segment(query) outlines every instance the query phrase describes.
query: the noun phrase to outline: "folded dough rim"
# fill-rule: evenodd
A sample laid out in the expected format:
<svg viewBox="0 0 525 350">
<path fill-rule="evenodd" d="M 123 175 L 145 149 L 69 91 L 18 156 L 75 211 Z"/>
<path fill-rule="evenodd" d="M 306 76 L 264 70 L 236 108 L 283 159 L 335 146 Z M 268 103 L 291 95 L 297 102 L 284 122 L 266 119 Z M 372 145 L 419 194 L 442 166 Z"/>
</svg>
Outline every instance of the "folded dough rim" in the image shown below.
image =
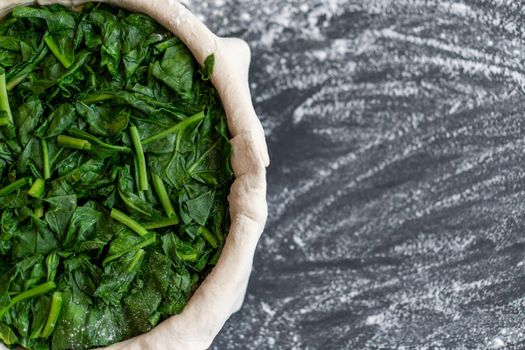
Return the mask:
<svg viewBox="0 0 525 350">
<path fill-rule="evenodd" d="M 169 318 L 147 333 L 103 349 L 107 350 L 200 350 L 208 348 L 228 318 L 242 306 L 251 271 L 255 248 L 264 228 L 267 216 L 266 189 L 266 168 L 269 164 L 269 157 L 263 128 L 253 108 L 248 82 L 248 73 L 251 55 L 248 45 L 240 39 L 222 38 L 215 35 L 185 7 L 178 0 L 95 0 L 149 15 L 180 38 L 186 44 L 201 65 L 209 54 L 215 53 L 215 69 L 211 80 L 219 93 L 226 112 L 233 145 L 232 166 L 236 177 L 229 196 L 230 210 L 232 224 L 221 256 L 216 266 L 196 291 L 182 313 Z M 0 17 L 16 6 L 36 4 L 45 5 L 56 3 L 71 6 L 83 4 L 92 0 L 0 0 Z M 0 349 L 6 348 L 0 343 Z"/>
</svg>

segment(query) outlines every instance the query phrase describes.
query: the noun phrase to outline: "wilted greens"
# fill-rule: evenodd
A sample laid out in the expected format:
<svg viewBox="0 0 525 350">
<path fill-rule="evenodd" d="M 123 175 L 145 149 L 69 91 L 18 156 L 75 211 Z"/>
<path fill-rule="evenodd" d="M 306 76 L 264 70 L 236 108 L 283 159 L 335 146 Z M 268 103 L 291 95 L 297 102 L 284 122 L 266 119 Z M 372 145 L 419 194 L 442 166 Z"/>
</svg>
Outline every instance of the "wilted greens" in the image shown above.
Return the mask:
<svg viewBox="0 0 525 350">
<path fill-rule="evenodd" d="M 57 5 L 46 7 L 18 7 L 0 23 L 0 340 L 10 346 L 21 345 L 29 349 L 86 349 L 107 345 L 147 331 L 164 319 L 183 310 L 192 292 L 218 259 L 229 224 L 227 197 L 232 179 L 227 125 L 219 96 L 209 81 L 213 71 L 213 55 L 200 67 L 182 42 L 146 16 L 103 5 L 88 4 L 77 12 Z"/>
</svg>

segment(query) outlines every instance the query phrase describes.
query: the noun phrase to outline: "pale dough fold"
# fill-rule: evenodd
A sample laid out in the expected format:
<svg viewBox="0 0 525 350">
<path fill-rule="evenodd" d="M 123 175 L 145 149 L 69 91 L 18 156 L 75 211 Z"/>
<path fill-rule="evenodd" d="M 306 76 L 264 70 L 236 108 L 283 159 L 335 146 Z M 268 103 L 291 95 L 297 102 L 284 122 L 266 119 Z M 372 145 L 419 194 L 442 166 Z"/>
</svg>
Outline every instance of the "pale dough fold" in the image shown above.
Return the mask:
<svg viewBox="0 0 525 350">
<path fill-rule="evenodd" d="M 193 295 L 183 312 L 164 321 L 150 332 L 106 348 L 108 350 L 200 350 L 208 348 L 228 318 L 241 307 L 244 300 L 256 246 L 264 228 L 267 216 L 266 189 L 266 168 L 270 163 L 263 128 L 253 108 L 248 82 L 248 73 L 251 55 L 248 45 L 243 40 L 217 37 L 185 7 L 178 0 L 99 0 L 136 12 L 141 12 L 149 15 L 184 41 L 200 64 L 210 53 L 215 53 L 215 68 L 212 80 L 220 95 L 226 112 L 233 145 L 232 164 L 236 178 L 229 196 L 232 225 L 221 256 L 216 266 Z M 55 3 L 71 6 L 83 4 L 91 0 L 0 0 L 0 15 L 4 15 L 15 6 L 36 4 L 45 5 Z"/>
</svg>

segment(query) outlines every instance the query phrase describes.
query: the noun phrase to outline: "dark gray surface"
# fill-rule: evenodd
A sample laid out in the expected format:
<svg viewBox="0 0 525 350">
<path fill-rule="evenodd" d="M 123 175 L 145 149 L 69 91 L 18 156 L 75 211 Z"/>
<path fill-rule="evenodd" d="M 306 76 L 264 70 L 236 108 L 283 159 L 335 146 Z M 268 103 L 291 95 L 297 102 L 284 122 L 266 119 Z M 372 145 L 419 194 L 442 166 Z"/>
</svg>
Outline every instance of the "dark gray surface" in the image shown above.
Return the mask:
<svg viewBox="0 0 525 350">
<path fill-rule="evenodd" d="M 256 108 L 266 129 L 272 162 L 268 173 L 270 214 L 268 225 L 257 252 L 245 307 L 228 322 L 212 349 L 456 349 L 525 348 L 525 147 L 525 74 L 522 26 L 525 14 L 521 1 L 471 1 L 465 2 L 412 0 L 398 1 L 300 0 L 187 1 L 218 34 L 239 36 L 247 40 L 253 49 L 252 87 Z"/>
</svg>

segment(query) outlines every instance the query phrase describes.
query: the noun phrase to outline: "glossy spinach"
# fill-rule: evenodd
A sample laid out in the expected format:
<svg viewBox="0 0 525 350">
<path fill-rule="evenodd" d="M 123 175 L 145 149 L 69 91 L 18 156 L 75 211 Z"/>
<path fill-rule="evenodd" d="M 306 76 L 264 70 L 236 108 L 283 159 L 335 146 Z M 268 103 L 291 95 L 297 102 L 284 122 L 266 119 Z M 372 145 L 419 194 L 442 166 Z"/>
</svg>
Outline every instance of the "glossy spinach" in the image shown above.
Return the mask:
<svg viewBox="0 0 525 350">
<path fill-rule="evenodd" d="M 214 59 L 212 54 L 201 68 L 183 43 L 147 16 L 104 5 L 89 4 L 76 11 L 57 5 L 42 7 L 17 7 L 0 25 L 0 340 L 10 346 L 20 345 L 29 349 L 46 350 L 86 349 L 107 345 L 147 331 L 169 316 L 182 311 L 193 291 L 218 259 L 229 224 L 227 197 L 233 176 L 230 166 L 231 150 L 225 116 L 218 94 L 209 81 L 213 73 Z"/>
</svg>

